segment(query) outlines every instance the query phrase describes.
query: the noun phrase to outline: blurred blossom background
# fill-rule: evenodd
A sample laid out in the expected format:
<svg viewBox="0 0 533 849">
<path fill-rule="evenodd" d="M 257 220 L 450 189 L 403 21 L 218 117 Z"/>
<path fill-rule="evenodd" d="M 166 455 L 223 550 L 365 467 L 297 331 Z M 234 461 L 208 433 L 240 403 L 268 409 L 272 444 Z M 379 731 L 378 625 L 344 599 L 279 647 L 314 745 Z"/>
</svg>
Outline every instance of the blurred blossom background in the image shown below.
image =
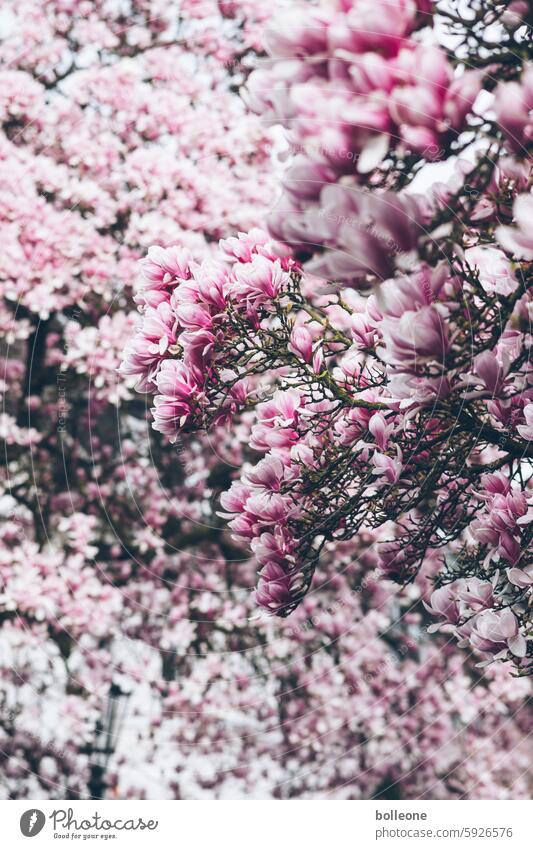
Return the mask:
<svg viewBox="0 0 533 849">
<path fill-rule="evenodd" d="M 259 567 L 256 556 L 228 530 L 218 501 L 250 458 L 251 413 L 207 433 L 183 433 L 172 443 L 152 426 L 151 399 L 135 390 L 136 375 L 118 370 L 138 323 L 139 261 L 152 245 L 185 248 L 197 263 L 217 257 L 218 241 L 264 227 L 288 245 L 321 245 L 308 268 L 311 275 L 350 281 L 367 273 L 367 265 L 346 267 L 342 251 L 353 251 L 317 205 L 309 184 L 333 185 L 355 165 L 347 156 L 307 157 L 282 132 L 280 114 L 299 116 L 299 142 L 323 151 L 341 150 L 334 101 L 295 94 L 289 110 L 286 82 L 305 79 L 295 57 L 326 52 L 318 23 L 301 33 L 311 8 L 335 16 L 337 48 L 362 56 L 358 86 L 371 116 L 352 118 L 374 129 L 356 142 L 369 172 L 386 152 L 374 133 L 401 124 L 401 143 L 433 160 L 452 130 L 457 133 L 479 90 L 477 77 L 447 90 L 447 100 L 432 105 L 434 122 L 420 121 L 408 101 L 422 92 L 395 94 L 395 118 L 384 118 L 369 91 L 410 32 L 406 20 L 429 13 L 430 3 L 325 3 L 274 3 L 287 29 L 268 30 L 273 4 L 244 0 L 4 0 L 0 14 L 0 302 L 2 475 L 0 485 L 0 798 L 222 799 L 227 798 L 470 799 L 527 798 L 531 795 L 530 679 L 512 675 L 506 663 L 481 667 L 472 646 L 460 648 L 451 632 L 427 633 L 433 618 L 427 609 L 439 555 L 431 551 L 416 579 L 403 591 L 379 573 L 375 530 L 325 545 L 311 591 L 289 618 L 260 614 L 253 593 Z M 350 7 L 376 37 L 348 44 Z M 393 274 L 395 259 L 366 245 L 383 278 Z M 443 184 L 459 179 L 454 162 L 435 172 Z M 292 341 L 296 352 L 310 357 L 312 344 L 304 333 Z M 429 54 L 412 61 L 419 68 L 437 66 Z M 288 160 L 298 169 L 281 185 Z M 415 185 L 423 188 L 434 180 L 425 172 Z M 391 25 L 375 35 L 378 17 Z M 415 236 L 402 233 L 408 251 Z M 277 73 L 279 84 L 261 76 Z"/>
</svg>

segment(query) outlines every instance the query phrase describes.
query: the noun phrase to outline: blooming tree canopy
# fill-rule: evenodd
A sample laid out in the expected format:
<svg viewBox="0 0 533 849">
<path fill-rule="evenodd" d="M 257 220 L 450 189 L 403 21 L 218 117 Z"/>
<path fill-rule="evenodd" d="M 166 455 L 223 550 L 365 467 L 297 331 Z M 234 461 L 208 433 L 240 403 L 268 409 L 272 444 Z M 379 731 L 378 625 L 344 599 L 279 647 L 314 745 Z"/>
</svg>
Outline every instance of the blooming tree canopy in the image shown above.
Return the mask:
<svg viewBox="0 0 533 849">
<path fill-rule="evenodd" d="M 257 230 L 222 241 L 219 259 L 196 264 L 181 248 L 151 248 L 144 262 L 138 299 L 144 318 L 126 353 L 123 372 L 136 377 L 139 391 L 154 393 L 154 428 L 174 441 L 182 433 L 233 425 L 241 417 L 249 424 L 251 459 L 220 501 L 236 540 L 248 543 L 260 566 L 256 602 L 278 616 L 290 614 L 313 585 L 313 576 L 325 547 L 374 530 L 381 574 L 405 586 L 431 561 L 438 563 L 428 610 L 438 617 L 437 625 L 480 653 L 483 664 L 502 658 L 512 661 L 521 675 L 532 669 L 531 610 L 533 578 L 532 541 L 533 375 L 531 364 L 532 265 L 530 167 L 533 70 L 527 61 L 527 4 L 483 5 L 465 14 L 431 10 L 427 3 L 328 3 L 294 8 L 287 20 L 274 21 L 265 41 L 273 63 L 252 73 L 247 86 L 247 101 L 270 121 L 282 123 L 297 154 L 285 177 L 285 194 L 269 221 L 274 242 Z M 447 182 L 427 170 L 437 161 L 447 168 Z M 498 41 L 487 40 L 489 26 L 499 33 Z"/>
</svg>

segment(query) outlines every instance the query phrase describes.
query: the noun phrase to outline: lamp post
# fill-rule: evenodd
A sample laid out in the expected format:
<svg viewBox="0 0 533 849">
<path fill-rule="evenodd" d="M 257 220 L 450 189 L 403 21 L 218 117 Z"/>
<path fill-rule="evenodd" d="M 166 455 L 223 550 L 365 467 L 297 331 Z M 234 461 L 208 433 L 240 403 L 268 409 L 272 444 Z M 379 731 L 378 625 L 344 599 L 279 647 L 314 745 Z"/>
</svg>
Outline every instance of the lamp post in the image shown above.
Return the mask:
<svg viewBox="0 0 533 849">
<path fill-rule="evenodd" d="M 107 788 L 106 775 L 109 762 L 116 749 L 117 744 L 124 722 L 129 694 L 123 691 L 118 684 L 112 683 L 110 687 L 104 716 L 96 722 L 95 737 L 93 743 L 89 746 L 88 751 L 90 763 L 90 775 L 88 786 L 90 796 L 95 799 L 103 799 Z"/>
</svg>

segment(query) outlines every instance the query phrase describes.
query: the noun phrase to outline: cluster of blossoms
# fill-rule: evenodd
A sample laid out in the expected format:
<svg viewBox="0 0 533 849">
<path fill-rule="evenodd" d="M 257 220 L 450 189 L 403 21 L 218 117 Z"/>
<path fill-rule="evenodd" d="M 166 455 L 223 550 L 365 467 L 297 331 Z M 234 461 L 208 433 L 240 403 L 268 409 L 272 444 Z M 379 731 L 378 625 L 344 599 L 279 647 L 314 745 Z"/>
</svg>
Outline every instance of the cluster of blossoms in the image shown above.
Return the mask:
<svg viewBox="0 0 533 849">
<path fill-rule="evenodd" d="M 427 224 L 426 210 L 393 186 L 394 193 L 368 196 L 364 187 L 387 188 L 386 165 L 391 160 L 416 161 L 418 157 L 437 160 L 468 126 L 468 117 L 483 82 L 480 70 L 469 68 L 459 75 L 438 40 L 426 38 L 432 22 L 431 3 L 408 0 L 398 3 L 332 0 L 310 10 L 305 3 L 295 4 L 288 18 L 273 21 L 266 39 L 272 66 L 254 71 L 247 85 L 247 101 L 257 113 L 287 128 L 290 147 L 297 154 L 284 179 L 285 194 L 269 220 L 272 232 L 305 259 L 326 249 L 324 255 L 316 256 L 308 269 L 341 281 L 363 283 L 368 273 L 381 279 L 389 276 L 395 255 L 414 249 L 419 228 Z"/>
<path fill-rule="evenodd" d="M 89 629 L 81 640 L 52 639 L 47 634 L 49 618 L 32 622 L 21 614 L 4 623 L 0 660 L 2 705 L 1 758 L 3 796 L 77 798 L 93 791 L 90 779 L 95 724 L 101 719 L 100 694 L 118 686 L 128 692 L 126 718 L 106 773 L 109 798 L 462 798 L 528 798 L 529 715 L 524 704 L 529 682 L 514 680 L 498 665 L 485 670 L 477 686 L 472 686 L 471 661 L 443 637 L 424 636 L 424 614 L 411 609 L 424 587 L 413 586 L 400 615 L 394 589 L 374 572 L 376 558 L 368 553 L 355 565 L 353 545 L 336 546 L 321 563 L 320 596 L 308 596 L 290 620 L 251 621 L 246 589 L 253 566 L 225 559 L 217 544 L 204 541 L 200 548 L 155 554 L 149 565 L 120 583 L 123 604 L 113 621 L 128 640 L 113 641 L 101 630 L 98 648 L 92 647 Z M 99 563 L 102 570 L 113 568 L 112 560 Z M 227 583 L 227 569 L 232 570 L 232 589 Z"/>
<path fill-rule="evenodd" d="M 237 228 L 252 227 L 262 210 L 266 210 L 274 190 L 270 165 L 270 137 L 230 88 L 227 62 L 251 48 L 239 22 L 218 18 L 219 44 L 200 45 L 199 39 L 218 19 L 180 16 L 160 2 L 131 2 L 132 25 L 124 26 L 123 12 L 107 10 L 108 3 L 82 3 L 74 16 L 68 13 L 69 4 L 28 2 L 7 4 L 4 15 L 0 80 L 0 176 L 1 220 L 7 243 L 0 262 L 4 299 L 47 321 L 53 311 L 86 307 L 96 295 L 112 304 L 124 289 L 128 292 L 145 245 L 161 238 L 178 238 L 200 256 L 209 255 L 209 244 Z"/>
<path fill-rule="evenodd" d="M 267 28 L 266 43 L 270 61 L 250 75 L 245 93 L 246 101 L 263 119 L 286 127 L 289 150 L 294 154 L 284 178 L 284 196 L 269 217 L 270 232 L 290 247 L 312 272 L 362 288 L 372 279 L 386 279 L 397 265 L 406 265 L 421 233 L 431 224 L 432 212 L 421 199 L 413 199 L 410 185 L 423 163 L 441 161 L 472 143 L 484 130 L 487 104 L 479 92 L 493 88 L 501 73 L 505 79 L 496 86 L 493 112 L 512 150 L 524 153 L 531 143 L 531 70 L 526 65 L 518 78 L 527 52 L 524 24 L 530 14 L 529 3 L 513 4 L 512 16 L 504 3 L 461 23 L 461 12 L 418 0 L 371 2 L 367 0 L 325 0 L 314 7 L 296 2 Z M 499 26 L 501 43 L 488 52 L 482 38 L 488 25 Z M 453 52 L 438 42 L 443 31 L 458 48 Z M 436 29 L 434 11 L 440 18 Z"/>
<path fill-rule="evenodd" d="M 135 377 L 138 391 L 157 392 L 154 413 L 156 429 L 176 439 L 178 428 L 187 430 L 207 425 L 210 410 L 217 409 L 212 424 L 222 424 L 246 403 L 249 388 L 245 379 L 233 380 L 236 375 L 231 368 L 231 345 L 241 338 L 232 325 L 236 323 L 241 329 L 259 328 L 266 307 L 287 291 L 292 261 L 278 259 L 265 234 L 260 231 L 251 231 L 247 237 L 224 241 L 228 254 L 237 251 L 241 260 L 232 268 L 223 257 L 192 263 L 189 253 L 178 248 L 151 248 L 142 265 L 141 286 L 136 298 L 142 310 L 142 321 L 131 343 L 127 346 L 121 371 L 124 375 Z"/>
<path fill-rule="evenodd" d="M 527 434 L 533 387 L 529 381 L 528 332 L 511 329 L 531 301 L 507 266 L 507 283 L 512 289 L 500 338 L 495 340 L 491 313 L 496 286 L 467 267 L 424 266 L 412 274 L 387 281 L 367 300 L 350 290 L 317 296 L 319 281 L 308 280 L 290 257 L 280 257 L 264 233 L 257 232 L 222 242 L 220 261 L 193 264 L 177 249 L 153 249 L 143 264 L 139 299 L 143 310 L 141 323 L 125 354 L 122 372 L 135 377 L 141 390 L 154 394 L 154 427 L 175 442 L 179 434 L 228 424 L 237 416 L 253 416 L 246 439 L 249 448 L 263 456 L 255 465 L 244 465 L 242 475 L 221 498 L 222 512 L 237 540 L 249 544 L 260 567 L 257 603 L 283 616 L 290 612 L 305 594 L 321 550 L 328 540 L 350 539 L 361 530 L 394 523 L 393 536 L 378 546 L 384 572 L 402 582 L 413 578 L 431 550 L 449 545 L 449 556 L 488 578 L 487 608 L 496 607 L 495 620 L 483 615 L 480 620 L 495 627 L 503 615 L 516 637 L 510 653 L 519 660 L 530 654 L 526 639 L 532 580 L 528 551 L 533 517 L 533 503 L 527 468 L 531 454 Z M 471 291 L 470 312 L 477 306 L 481 318 L 472 352 L 472 319 L 464 321 L 465 293 Z M 511 473 L 488 471 L 510 463 Z M 473 630 L 472 647 L 482 648 Z M 312 302 L 302 292 L 315 291 Z"/>
<path fill-rule="evenodd" d="M 325 252 L 308 265 L 299 208 L 282 209 L 289 238 L 275 223 L 269 229 L 293 250 L 255 231 L 221 243 L 218 263 L 195 265 L 176 249 L 153 248 L 145 262 L 139 296 L 143 320 L 124 358 L 123 373 L 136 376 L 140 390 L 154 394 L 154 427 L 175 441 L 180 433 L 247 421 L 249 460 L 220 502 L 236 541 L 248 543 L 258 563 L 257 602 L 271 612 L 286 617 L 305 597 L 325 546 L 377 528 L 385 531 L 377 547 L 384 574 L 402 584 L 412 582 L 433 551 L 441 563 L 434 580 L 463 594 L 481 583 L 483 600 L 474 611 L 460 603 L 453 624 L 457 637 L 489 660 L 505 656 L 524 674 L 532 668 L 531 632 L 533 503 L 531 429 L 533 378 L 531 367 L 531 297 L 529 122 L 530 67 L 523 60 L 523 29 L 502 19 L 503 43 L 472 72 L 460 50 L 456 73 L 442 49 L 423 47 L 419 37 L 433 17 L 413 3 L 394 3 L 392 15 L 374 17 L 376 7 L 359 2 L 318 6 L 309 19 L 297 9 L 288 29 L 274 28 L 270 43 L 273 68 L 253 73 L 248 86 L 257 98 L 262 85 L 276 121 L 290 121 L 291 141 L 317 143 L 309 157 L 287 172 L 288 193 L 304 202 L 306 222 L 322 220 L 325 228 L 309 240 Z M 439 142 L 441 158 L 468 147 L 445 186 L 426 172 L 427 189 L 422 197 L 408 185 L 432 158 L 427 146 Z M 508 86 L 523 103 L 514 128 L 487 121 L 472 108 L 479 91 L 492 99 L 497 118 Z M 428 50 L 433 58 L 417 66 L 418 96 L 404 90 L 407 56 Z M 355 161 L 327 162 L 326 133 L 334 134 L 336 152 L 357 149 Z M 363 68 L 391 87 L 384 99 L 374 79 L 361 89 Z M 407 104 L 427 103 L 424 122 Z M 366 116 L 376 107 L 381 123 L 375 127 Z M 360 26 L 366 11 L 376 25 Z M 436 590 L 437 599 L 448 598 L 445 587 Z M 367 145 L 381 154 L 369 159 Z M 365 298 L 356 290 L 370 287 Z"/>
<path fill-rule="evenodd" d="M 148 738 L 141 723 L 132 729 L 115 761 L 116 786 L 135 799 L 143 790 L 142 776 L 147 761 L 152 764 L 154 797 L 229 798 L 458 798 L 516 798 L 527 792 L 528 745 L 523 736 L 530 717 L 522 702 L 529 689 L 527 680 L 516 681 L 499 665 L 484 671 L 481 685 L 472 687 L 471 662 L 442 637 L 424 638 L 423 613 L 414 613 L 412 606 L 423 587 L 411 587 L 411 598 L 399 616 L 394 588 L 372 573 L 376 558 L 368 553 L 355 565 L 353 545 L 335 546 L 321 564 L 321 593 L 308 596 L 290 619 L 247 623 L 235 619 L 233 638 L 242 649 L 225 658 L 212 651 L 207 656 L 175 660 L 182 675 L 162 685 L 147 675 L 162 692 L 161 704 L 138 704 L 139 716 L 150 715 Z M 180 580 L 199 579 L 199 565 L 182 562 L 179 569 Z M 221 604 L 211 596 L 201 607 L 205 630 L 214 604 Z M 128 746 L 135 753 L 130 773 L 125 776 Z M 189 654 L 199 638 L 198 626 Z M 362 579 L 366 594 L 358 592 Z"/>
</svg>

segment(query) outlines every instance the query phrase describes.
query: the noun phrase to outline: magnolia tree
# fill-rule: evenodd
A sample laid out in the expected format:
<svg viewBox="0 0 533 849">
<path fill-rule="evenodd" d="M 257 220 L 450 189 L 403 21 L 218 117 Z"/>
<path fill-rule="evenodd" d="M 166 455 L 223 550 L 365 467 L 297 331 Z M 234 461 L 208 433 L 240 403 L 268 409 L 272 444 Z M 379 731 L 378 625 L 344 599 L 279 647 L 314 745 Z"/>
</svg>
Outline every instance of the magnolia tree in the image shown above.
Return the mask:
<svg viewBox="0 0 533 849">
<path fill-rule="evenodd" d="M 292 18 L 294 2 L 276 27 L 277 40 L 264 27 L 271 10 L 256 2 L 5 2 L 0 22 L 0 194 L 4 241 L 0 258 L 3 458 L 0 503 L 0 793 L 6 798 L 526 798 L 531 796 L 527 670 L 527 234 L 514 196 L 527 194 L 527 74 L 519 59 L 524 48 L 521 3 L 507 11 L 492 54 L 471 40 L 489 30 L 481 11 L 452 56 L 474 53 L 481 65 L 469 92 L 443 51 L 447 86 L 440 79 L 431 90 L 455 104 L 456 115 L 445 133 L 448 111 L 435 113 L 431 150 L 412 149 L 401 124 L 426 125 L 392 118 L 385 126 L 371 124 L 354 110 L 392 98 L 385 82 L 358 90 L 353 69 L 331 86 L 343 102 L 325 94 L 334 68 L 394 68 L 395 87 L 408 78 L 402 50 L 430 43 L 431 8 L 390 5 L 361 29 L 366 3 L 306 8 L 306 17 Z M 425 163 L 469 145 L 485 159 L 476 169 L 471 156 L 421 200 L 410 184 Z M 512 108 L 507 130 L 504 118 L 478 119 L 461 99 L 505 84 L 523 109 Z M 285 195 L 262 231 L 277 194 L 279 131 L 268 126 L 285 124 L 290 131 Z M 350 46 L 351 14 L 359 30 L 379 32 Z M 324 147 L 321 133 L 334 127 L 344 140 Z M 343 239 L 355 233 L 365 247 L 347 249 Z M 262 117 L 245 110 L 239 89 L 246 82 L 246 100 Z M 503 654 L 511 663 L 479 664 Z M 309 221 L 331 233 L 312 236 Z"/>
<path fill-rule="evenodd" d="M 482 665 L 505 658 L 523 675 L 532 669 L 531 609 L 533 578 L 532 541 L 533 373 L 531 366 L 532 197 L 529 193 L 533 68 L 526 63 L 528 3 L 492 5 L 432 14 L 428 3 L 329 3 L 310 8 L 304 5 L 274 23 L 265 40 L 273 63 L 251 74 L 246 96 L 253 108 L 285 126 L 298 155 L 285 177 L 285 194 L 270 220 L 270 231 L 282 246 L 255 231 L 222 241 L 219 261 L 191 262 L 186 250 L 151 248 L 143 266 L 143 284 L 137 299 L 145 317 L 126 353 L 123 373 L 137 376 L 139 391 L 154 393 L 154 428 L 175 441 L 180 434 L 233 425 L 241 417 L 250 422 L 249 445 L 255 456 L 221 498 L 222 513 L 238 541 L 249 545 L 260 567 L 255 601 L 272 614 L 289 616 L 310 590 L 321 591 L 313 577 L 327 544 L 347 541 L 375 546 L 381 575 L 405 586 L 431 563 L 436 585 L 427 606 L 440 628 L 480 655 Z M 446 167 L 446 183 L 426 170 L 435 159 Z"/>
</svg>

